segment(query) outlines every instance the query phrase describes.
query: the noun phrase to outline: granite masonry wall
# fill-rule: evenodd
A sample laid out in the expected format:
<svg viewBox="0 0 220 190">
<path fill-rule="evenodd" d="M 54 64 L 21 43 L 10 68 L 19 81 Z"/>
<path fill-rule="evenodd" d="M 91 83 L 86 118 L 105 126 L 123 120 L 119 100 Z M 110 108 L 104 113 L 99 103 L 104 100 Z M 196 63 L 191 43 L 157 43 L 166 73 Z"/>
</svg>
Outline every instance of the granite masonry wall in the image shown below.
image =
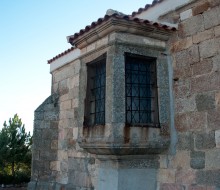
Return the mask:
<svg viewBox="0 0 220 190">
<path fill-rule="evenodd" d="M 206 1 L 195 1 L 185 6 L 181 7 L 174 12 L 167 14 L 162 17 L 163 20 L 172 20 L 174 23 L 179 20 L 179 29 L 170 41 L 169 47 L 173 62 L 173 70 L 174 74 L 173 79 L 174 83 L 173 87 L 173 91 L 175 99 L 175 126 L 178 136 L 178 142 L 176 146 L 176 154 L 172 156 L 170 155 L 161 155 L 160 171 L 158 177 L 158 188 L 162 190 L 171 189 L 206 190 L 216 190 L 220 188 L 220 124 L 220 32 L 220 0 L 208 0 Z"/>
<path fill-rule="evenodd" d="M 169 121 L 174 119 L 174 129 L 170 127 L 168 132 L 172 140 L 170 149 L 159 154 L 150 154 L 139 157 L 125 156 L 124 161 L 120 162 L 113 156 L 108 159 L 98 157 L 94 154 L 90 154 L 80 147 L 77 140 L 82 129 L 82 107 L 83 101 L 79 98 L 80 90 L 80 80 L 85 80 L 80 74 L 80 70 L 85 69 L 85 63 L 90 60 L 93 55 L 98 56 L 108 51 L 108 42 L 110 38 L 106 37 L 86 47 L 81 50 L 81 57 L 57 69 L 52 72 L 52 94 L 35 112 L 32 170 L 32 177 L 28 187 L 29 190 L 46 190 L 50 189 L 63 190 L 124 190 L 131 189 L 138 190 L 142 189 L 151 190 L 220 190 L 220 184 L 220 0 L 194 0 L 188 4 L 177 8 L 176 10 L 163 15 L 159 18 L 161 22 L 165 21 L 178 24 L 179 30 L 174 32 L 167 45 L 166 54 L 161 55 L 163 60 L 171 61 L 173 67 L 167 72 L 173 74 L 174 113 L 166 115 Z M 147 182 L 142 184 L 138 183 L 140 179 Z M 121 179 L 121 183 L 117 183 L 117 179 Z M 131 178 L 135 171 L 136 176 Z M 105 180 L 110 180 L 107 184 Z"/>
</svg>

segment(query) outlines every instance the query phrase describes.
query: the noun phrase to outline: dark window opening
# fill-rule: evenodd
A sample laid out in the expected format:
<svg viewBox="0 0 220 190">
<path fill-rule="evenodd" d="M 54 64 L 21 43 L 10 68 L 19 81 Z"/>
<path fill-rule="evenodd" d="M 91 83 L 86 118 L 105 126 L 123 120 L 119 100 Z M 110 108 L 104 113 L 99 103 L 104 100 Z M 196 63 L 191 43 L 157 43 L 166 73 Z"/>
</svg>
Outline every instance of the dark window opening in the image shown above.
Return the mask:
<svg viewBox="0 0 220 190">
<path fill-rule="evenodd" d="M 86 114 L 84 123 L 86 126 L 103 125 L 105 124 L 105 100 L 106 80 L 106 55 L 103 55 L 97 59 L 92 62 L 87 64 L 88 75 L 87 76 L 87 88 L 86 109 Z"/>
<path fill-rule="evenodd" d="M 125 64 L 126 96 L 126 125 L 136 125 L 158 127 L 159 119 L 158 120 L 157 86 L 156 63 L 156 59 L 147 57 L 130 54 L 125 54 Z"/>
</svg>

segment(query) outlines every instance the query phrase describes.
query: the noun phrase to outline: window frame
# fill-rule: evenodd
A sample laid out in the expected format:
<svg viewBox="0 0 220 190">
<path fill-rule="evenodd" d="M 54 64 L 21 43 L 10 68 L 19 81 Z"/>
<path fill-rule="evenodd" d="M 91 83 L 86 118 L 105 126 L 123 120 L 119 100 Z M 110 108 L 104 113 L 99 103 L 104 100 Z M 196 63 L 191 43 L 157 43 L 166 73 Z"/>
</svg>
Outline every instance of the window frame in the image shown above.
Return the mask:
<svg viewBox="0 0 220 190">
<path fill-rule="evenodd" d="M 159 100 L 158 95 L 157 76 L 157 59 L 154 57 L 152 57 L 141 55 L 130 53 L 125 52 L 124 54 L 125 60 L 125 122 L 126 126 L 147 127 L 160 128 L 159 115 L 159 109 L 158 102 Z M 152 122 L 146 123 L 140 123 L 140 114 L 141 110 L 140 109 L 140 104 L 139 107 L 139 112 L 138 110 L 139 116 L 139 122 L 129 123 L 128 120 L 128 112 L 129 110 L 127 108 L 128 105 L 127 100 L 128 102 L 127 87 L 128 85 L 126 79 L 128 70 L 126 64 L 128 64 L 128 62 L 129 58 L 133 58 L 138 60 L 138 59 L 143 61 L 147 64 L 149 64 L 148 62 L 154 67 L 153 70 L 154 73 L 152 77 L 151 75 L 150 83 L 151 82 L 153 81 L 154 85 L 153 85 L 151 90 L 153 91 L 154 95 L 155 96 L 151 98 L 151 110 L 152 117 L 151 115 Z M 140 89 L 139 91 L 139 105 L 140 103 Z M 134 110 L 130 110 L 131 112 Z M 132 121 L 132 117 L 131 115 L 131 119 Z M 137 84 L 140 85 L 140 83 Z M 129 97 L 132 98 L 132 97 L 133 96 Z M 154 113 L 152 113 L 153 112 L 154 110 Z"/>
<path fill-rule="evenodd" d="M 89 127 L 100 125 L 105 125 L 105 117 L 106 109 L 105 111 L 106 92 L 106 57 L 107 59 L 106 53 L 105 53 L 94 60 L 86 64 L 87 70 L 87 83 L 86 94 L 85 105 L 84 122 L 84 126 Z M 97 77 L 96 73 L 95 74 L 93 73 L 98 71 L 96 70 L 98 64 L 99 66 L 98 67 L 103 67 L 104 65 L 104 72 L 99 75 L 103 75 L 101 80 L 104 80 L 104 85 L 100 84 L 102 86 L 93 86 L 96 84 L 93 84 L 91 78 L 96 77 Z M 103 101 L 103 110 L 98 112 L 98 111 L 96 111 L 97 105 L 97 101 L 98 99 L 96 99 L 97 94 L 94 95 L 96 96 L 92 96 L 93 93 L 90 91 L 96 91 L 94 90 L 98 88 L 104 88 L 103 93 L 105 95 L 101 94 L 101 89 L 100 90 L 100 96 L 104 96 L 99 99 L 101 101 Z M 103 114 L 103 120 L 99 121 L 97 121 L 97 115 L 98 113 L 101 114 Z M 94 103 L 94 108 L 92 108 L 92 101 L 96 102 Z M 92 121 L 92 114 L 94 115 L 94 121 Z M 95 97 L 95 100 L 91 100 L 92 97 Z M 91 114 L 92 109 L 95 109 L 93 114 L 92 112 Z"/>
</svg>

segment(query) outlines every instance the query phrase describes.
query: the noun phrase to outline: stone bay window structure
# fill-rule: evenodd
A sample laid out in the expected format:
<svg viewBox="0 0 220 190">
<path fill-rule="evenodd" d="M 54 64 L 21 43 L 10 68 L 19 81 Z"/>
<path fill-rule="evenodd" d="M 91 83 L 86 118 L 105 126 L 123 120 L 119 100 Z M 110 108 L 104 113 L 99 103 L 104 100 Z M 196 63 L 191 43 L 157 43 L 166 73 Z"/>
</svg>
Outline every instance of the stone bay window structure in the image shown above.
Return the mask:
<svg viewBox="0 0 220 190">
<path fill-rule="evenodd" d="M 27 189 L 62 189 L 85 190 L 147 190 L 186 189 L 217 190 L 220 186 L 220 128 L 219 124 L 220 112 L 220 76 L 219 72 L 220 64 L 220 0 L 159 0 L 129 15 L 125 15 L 116 11 L 108 10 L 106 15 L 79 32 L 67 37 L 68 42 L 72 45 L 70 49 L 48 61 L 52 77 L 52 93 L 35 111 L 34 135 L 33 142 L 32 178 Z"/>
</svg>

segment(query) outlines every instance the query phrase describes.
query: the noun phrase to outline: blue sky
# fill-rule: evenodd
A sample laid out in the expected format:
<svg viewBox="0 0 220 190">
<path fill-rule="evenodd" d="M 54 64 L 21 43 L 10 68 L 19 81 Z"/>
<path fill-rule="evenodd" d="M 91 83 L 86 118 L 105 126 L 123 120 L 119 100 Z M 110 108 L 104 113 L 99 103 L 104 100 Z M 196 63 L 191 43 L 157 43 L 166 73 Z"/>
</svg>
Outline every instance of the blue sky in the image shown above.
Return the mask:
<svg viewBox="0 0 220 190">
<path fill-rule="evenodd" d="M 53 57 L 71 47 L 66 40 L 66 36 L 71 35 L 105 15 L 106 10 L 110 8 L 124 13 L 129 14 L 152 2 L 152 0 L 90 0 L 83 0 L 79 1 L 73 0 L 0 0 L 0 90 L 0 129 L 3 125 L 3 122 L 13 116 L 17 113 L 25 125 L 27 131 L 33 131 L 34 110 L 50 95 L 51 85 L 51 76 L 49 72 L 49 66 L 46 61 Z"/>
</svg>

